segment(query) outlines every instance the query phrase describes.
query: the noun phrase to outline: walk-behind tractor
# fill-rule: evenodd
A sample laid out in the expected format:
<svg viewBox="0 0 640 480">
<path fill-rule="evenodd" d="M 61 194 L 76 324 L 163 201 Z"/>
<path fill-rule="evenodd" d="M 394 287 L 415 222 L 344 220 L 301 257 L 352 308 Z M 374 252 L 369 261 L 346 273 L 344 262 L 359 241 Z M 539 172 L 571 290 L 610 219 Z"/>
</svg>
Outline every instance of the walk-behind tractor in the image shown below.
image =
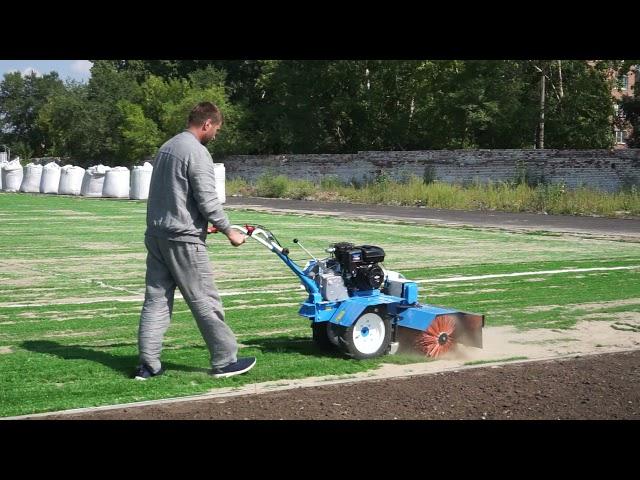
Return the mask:
<svg viewBox="0 0 640 480">
<path fill-rule="evenodd" d="M 382 267 L 385 256 L 383 248 L 370 245 L 356 245 L 346 242 L 336 243 L 325 250 L 330 256 L 321 260 L 317 259 L 294 238 L 294 243 L 300 246 L 312 258 L 303 269 L 289 257 L 289 250 L 283 247 L 269 230 L 262 226 L 234 225 L 232 227 L 257 241 L 273 252 L 297 275 L 308 294 L 307 300 L 301 304 L 299 314 L 311 320 L 313 339 L 318 346 L 324 349 L 337 348 L 355 359 L 363 359 L 396 353 L 399 348 L 419 351 L 430 357 L 437 357 L 448 351 L 457 343 L 482 348 L 482 329 L 484 325 L 484 315 L 461 312 L 457 310 L 418 303 L 418 284 Z M 217 233 L 216 227 L 209 227 L 208 233 Z"/>
</svg>

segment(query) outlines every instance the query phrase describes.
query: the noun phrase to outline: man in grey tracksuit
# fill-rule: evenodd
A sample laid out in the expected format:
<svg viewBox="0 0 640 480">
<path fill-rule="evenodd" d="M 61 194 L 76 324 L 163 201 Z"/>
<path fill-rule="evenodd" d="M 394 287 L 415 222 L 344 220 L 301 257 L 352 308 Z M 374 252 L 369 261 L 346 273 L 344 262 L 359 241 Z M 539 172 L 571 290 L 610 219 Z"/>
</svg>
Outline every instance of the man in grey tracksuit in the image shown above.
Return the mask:
<svg viewBox="0 0 640 480">
<path fill-rule="evenodd" d="M 145 244 L 148 251 L 145 298 L 140 319 L 138 342 L 140 363 L 134 377 L 143 380 L 164 373 L 160 360 L 164 334 L 169 326 L 173 306 L 175 287 L 179 288 L 195 319 L 211 355 L 212 376 L 225 377 L 246 372 L 255 365 L 255 357 L 237 358 L 238 346 L 233 332 L 225 322 L 221 300 L 213 281 L 213 274 L 205 244 L 209 222 L 227 237 L 233 246 L 240 246 L 245 240 L 245 235 L 232 228 L 216 193 L 213 160 L 204 145 L 214 138 L 223 122 L 222 113 L 211 102 L 201 102 L 189 114 L 188 128 L 162 145 L 155 159 L 147 206 L 147 229 L 145 233 Z"/>
</svg>

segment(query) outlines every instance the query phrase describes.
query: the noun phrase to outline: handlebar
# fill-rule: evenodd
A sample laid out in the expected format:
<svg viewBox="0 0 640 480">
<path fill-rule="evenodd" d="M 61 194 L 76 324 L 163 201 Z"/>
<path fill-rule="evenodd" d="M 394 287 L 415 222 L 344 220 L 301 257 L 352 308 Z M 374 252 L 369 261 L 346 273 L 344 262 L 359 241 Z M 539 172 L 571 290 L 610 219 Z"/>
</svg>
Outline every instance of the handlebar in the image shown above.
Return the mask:
<svg viewBox="0 0 640 480">
<path fill-rule="evenodd" d="M 274 250 L 288 257 L 289 252 L 288 248 L 284 248 L 277 243 L 269 232 L 259 227 L 247 225 L 242 226 L 238 225 L 232 225 L 229 227 L 237 230 L 244 234 L 253 238 L 264 246 L 270 250 Z M 214 234 L 220 232 L 215 226 L 210 226 L 206 229 L 208 234 Z"/>
<path fill-rule="evenodd" d="M 246 225 L 242 226 L 238 225 L 231 225 L 231 228 L 235 229 L 259 242 L 268 249 L 276 254 L 299 278 L 310 295 L 315 296 L 320 296 L 318 287 L 313 280 L 306 276 L 301 268 L 291 259 L 288 256 L 290 252 L 288 248 L 283 248 L 277 241 L 271 232 L 258 226 L 254 226 Z M 218 230 L 214 225 L 207 228 L 207 234 L 218 233 Z"/>
</svg>

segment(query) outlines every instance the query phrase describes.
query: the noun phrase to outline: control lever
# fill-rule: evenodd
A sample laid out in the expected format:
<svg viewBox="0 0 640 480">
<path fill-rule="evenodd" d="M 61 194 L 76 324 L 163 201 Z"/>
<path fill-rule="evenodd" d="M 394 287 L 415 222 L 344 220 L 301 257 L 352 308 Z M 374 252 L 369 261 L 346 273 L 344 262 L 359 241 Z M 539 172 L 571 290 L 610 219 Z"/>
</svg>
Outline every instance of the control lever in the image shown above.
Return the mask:
<svg viewBox="0 0 640 480">
<path fill-rule="evenodd" d="M 312 258 L 317 261 L 317 258 L 312 254 L 300 243 L 298 239 L 293 239 L 293 243 L 297 244 Z"/>
</svg>

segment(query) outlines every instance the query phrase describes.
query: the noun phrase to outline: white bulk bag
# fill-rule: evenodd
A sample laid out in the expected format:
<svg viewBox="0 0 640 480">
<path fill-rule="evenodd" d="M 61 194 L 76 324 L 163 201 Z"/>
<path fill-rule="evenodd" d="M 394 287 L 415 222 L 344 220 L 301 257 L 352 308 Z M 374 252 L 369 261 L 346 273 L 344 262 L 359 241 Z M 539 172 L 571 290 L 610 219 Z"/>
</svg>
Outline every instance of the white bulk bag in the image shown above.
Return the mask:
<svg viewBox="0 0 640 480">
<path fill-rule="evenodd" d="M 130 199 L 148 199 L 148 197 L 153 167 L 149 162 L 145 162 L 143 166 L 135 166 L 131 173 L 131 178 Z"/>
<path fill-rule="evenodd" d="M 224 164 L 220 163 L 214 163 L 215 188 L 218 198 L 221 203 L 226 203 L 225 188 L 225 169 Z"/>
<path fill-rule="evenodd" d="M 7 153 L 3 152 L 0 154 L 4 156 L 0 157 L 0 190 L 2 190 L 2 174 L 1 174 L 3 166 L 8 163 L 8 160 L 6 160 Z"/>
<path fill-rule="evenodd" d="M 106 172 L 103 188 L 102 195 L 104 197 L 125 198 L 129 198 L 130 176 L 130 172 L 128 168 L 124 167 L 115 167 Z"/>
<path fill-rule="evenodd" d="M 40 193 L 49 194 L 57 194 L 59 188 L 61 172 L 61 168 L 58 164 L 54 162 L 50 162 L 43 166 L 42 174 L 40 184 Z"/>
<path fill-rule="evenodd" d="M 41 179 L 43 167 L 37 164 L 30 163 L 23 167 L 23 179 L 20 188 L 20 192 L 33 193 L 39 193 Z"/>
<path fill-rule="evenodd" d="M 81 191 L 82 183 L 84 177 L 85 169 L 78 166 L 66 165 L 61 168 L 60 177 L 60 181 L 58 190 L 58 194 L 63 195 L 79 195 Z"/>
<path fill-rule="evenodd" d="M 106 174 L 110 169 L 110 167 L 101 164 L 89 167 L 85 172 L 81 190 L 81 195 L 89 197 L 101 197 Z"/>
<path fill-rule="evenodd" d="M 1 174 L 2 178 L 2 190 L 6 192 L 15 192 L 19 191 L 23 177 L 23 169 L 18 159 L 15 159 L 3 165 Z"/>
</svg>

